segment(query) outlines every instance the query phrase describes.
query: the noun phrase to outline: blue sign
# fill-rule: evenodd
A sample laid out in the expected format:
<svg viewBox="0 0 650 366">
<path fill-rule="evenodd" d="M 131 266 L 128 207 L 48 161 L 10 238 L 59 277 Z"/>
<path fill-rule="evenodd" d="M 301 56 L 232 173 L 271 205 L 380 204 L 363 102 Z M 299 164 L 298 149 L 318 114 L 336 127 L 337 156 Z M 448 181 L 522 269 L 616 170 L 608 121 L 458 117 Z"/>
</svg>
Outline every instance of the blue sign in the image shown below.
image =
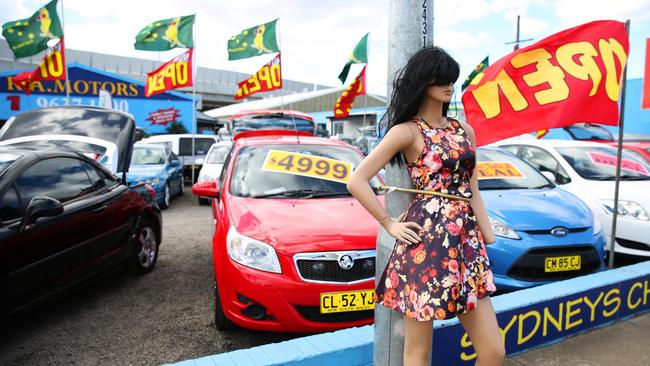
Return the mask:
<svg viewBox="0 0 650 366">
<path fill-rule="evenodd" d="M 544 344 L 548 344 L 574 334 L 610 323 L 639 312 L 650 310 L 650 275 L 646 274 L 632 279 L 595 288 L 550 300 L 529 305 L 498 313 L 497 318 L 508 355 Z M 432 365 L 473 365 L 476 360 L 476 354 L 468 336 L 458 321 L 447 327 L 435 328 L 433 340 Z"/>
<path fill-rule="evenodd" d="M 108 91 L 112 97 L 113 108 L 133 115 L 136 121 L 137 126 L 141 127 L 151 134 L 165 133 L 170 123 L 175 121 L 183 125 L 188 131 L 192 131 L 192 98 L 178 92 L 167 92 L 155 95 L 148 98 L 144 96 L 144 82 L 129 79 L 80 64 L 70 64 L 68 85 L 70 92 L 70 98 L 66 98 L 65 81 L 53 81 L 37 82 L 33 84 L 32 92 L 27 96 L 13 80 L 13 76 L 24 70 L 0 73 L 0 120 L 6 120 L 16 114 L 33 109 L 50 106 L 73 105 L 99 105 L 99 91 L 103 89 Z"/>
</svg>

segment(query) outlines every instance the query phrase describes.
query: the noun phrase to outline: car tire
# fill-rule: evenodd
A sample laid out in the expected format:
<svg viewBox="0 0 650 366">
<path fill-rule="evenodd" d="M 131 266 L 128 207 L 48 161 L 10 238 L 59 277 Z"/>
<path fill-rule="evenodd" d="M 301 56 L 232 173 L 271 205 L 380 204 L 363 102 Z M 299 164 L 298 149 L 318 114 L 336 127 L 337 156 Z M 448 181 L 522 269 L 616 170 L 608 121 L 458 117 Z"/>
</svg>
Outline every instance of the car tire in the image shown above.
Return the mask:
<svg viewBox="0 0 650 366">
<path fill-rule="evenodd" d="M 157 228 L 152 220 L 146 218 L 141 220 L 137 227 L 131 248 L 132 251 L 130 264 L 132 272 L 139 275 L 151 272 L 154 268 L 157 261 L 160 242 L 159 236 L 157 234 Z"/>
<path fill-rule="evenodd" d="M 198 200 L 199 200 L 199 204 L 202 205 L 210 205 L 210 199 L 202 197 L 199 197 Z"/>
<path fill-rule="evenodd" d="M 218 286 L 215 279 L 214 292 L 214 322 L 216 329 L 220 331 L 225 331 L 230 330 L 235 326 L 225 315 L 221 303 L 218 291 Z"/>
<path fill-rule="evenodd" d="M 165 185 L 165 187 L 162 200 L 159 206 L 160 206 L 161 209 L 166 209 L 170 206 L 171 198 L 170 185 L 168 181 Z"/>
</svg>

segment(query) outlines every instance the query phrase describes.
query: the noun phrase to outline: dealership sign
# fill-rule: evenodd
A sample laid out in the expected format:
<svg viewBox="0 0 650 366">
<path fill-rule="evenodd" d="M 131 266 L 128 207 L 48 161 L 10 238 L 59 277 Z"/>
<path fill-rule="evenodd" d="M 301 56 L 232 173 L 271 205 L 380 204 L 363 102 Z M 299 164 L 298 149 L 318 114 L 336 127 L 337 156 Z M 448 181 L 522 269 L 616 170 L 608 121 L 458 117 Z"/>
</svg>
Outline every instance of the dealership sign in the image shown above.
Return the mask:
<svg viewBox="0 0 650 366">
<path fill-rule="evenodd" d="M 500 296 L 492 301 L 507 299 L 513 306 L 509 309 L 500 311 L 504 302 L 495 305 L 499 325 L 508 355 L 539 346 L 555 342 L 572 335 L 616 321 L 634 314 L 650 310 L 650 271 L 628 279 L 616 278 L 620 270 L 603 272 L 578 279 L 566 281 Z M 476 353 L 468 336 L 458 321 L 450 321 L 434 329 L 432 361 L 433 365 L 473 365 L 476 360 Z M 556 297 L 559 292 L 563 295 Z"/>
<path fill-rule="evenodd" d="M 166 92 L 145 97 L 145 87 L 144 83 L 134 80 L 123 78 L 119 75 L 109 73 L 80 64 L 69 64 L 69 80 L 43 81 L 36 81 L 31 84 L 31 93 L 27 96 L 13 77 L 21 71 L 4 72 L 0 74 L 0 120 L 6 120 L 16 114 L 33 109 L 51 106 L 74 105 L 84 105 L 99 106 L 99 93 L 103 90 L 108 92 L 112 98 L 112 107 L 117 110 L 132 114 L 135 118 L 138 127 L 142 127 L 149 133 L 164 133 L 167 125 L 154 123 L 148 119 L 155 112 L 172 108 L 177 110 L 175 117 L 176 121 L 184 125 L 187 130 L 192 130 L 192 97 L 176 92 Z M 65 86 L 69 87 L 70 97 L 66 98 Z"/>
</svg>

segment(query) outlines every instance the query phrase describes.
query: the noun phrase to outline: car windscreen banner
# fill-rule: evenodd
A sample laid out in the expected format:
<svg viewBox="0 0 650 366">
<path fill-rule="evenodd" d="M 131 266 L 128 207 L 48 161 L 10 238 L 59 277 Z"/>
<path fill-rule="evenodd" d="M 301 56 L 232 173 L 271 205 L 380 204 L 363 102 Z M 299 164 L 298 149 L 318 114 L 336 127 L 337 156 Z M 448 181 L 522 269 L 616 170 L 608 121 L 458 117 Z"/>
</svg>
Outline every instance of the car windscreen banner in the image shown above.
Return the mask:
<svg viewBox="0 0 650 366">
<path fill-rule="evenodd" d="M 31 84 L 38 81 L 45 81 L 66 80 L 66 70 L 64 54 L 64 38 L 62 37 L 58 43 L 46 54 L 38 65 L 35 70 L 21 73 L 17 75 L 13 78 L 13 82 L 17 84 L 28 96 L 32 90 L 34 84 Z"/>
<path fill-rule="evenodd" d="M 585 121 L 609 125 L 618 125 L 618 104 L 623 73 L 628 58 L 629 42 L 624 23 L 606 20 L 596 21 L 565 30 L 505 56 L 476 76 L 464 92 L 462 99 L 467 121 L 474 128 L 478 146 L 522 134 L 544 129 L 562 127 Z"/>
<path fill-rule="evenodd" d="M 234 97 L 235 100 L 243 99 L 260 92 L 266 92 L 283 88 L 282 87 L 281 56 L 279 52 L 273 59 L 259 69 L 257 72 L 247 79 L 238 84 L 238 90 Z"/>
<path fill-rule="evenodd" d="M 278 150 L 269 150 L 262 166 L 262 170 L 266 171 L 297 175 L 343 183 L 348 181 L 352 172 L 352 164 L 348 162 L 318 156 Z"/>
<path fill-rule="evenodd" d="M 146 97 L 179 88 L 193 86 L 192 60 L 193 48 L 187 51 L 167 62 L 154 71 L 148 74 L 146 83 L 145 92 Z"/>
<path fill-rule="evenodd" d="M 477 162 L 475 170 L 477 171 L 477 175 L 478 179 L 519 179 L 526 178 L 526 176 L 510 162 L 497 162 L 491 161 L 489 162 Z"/>
</svg>

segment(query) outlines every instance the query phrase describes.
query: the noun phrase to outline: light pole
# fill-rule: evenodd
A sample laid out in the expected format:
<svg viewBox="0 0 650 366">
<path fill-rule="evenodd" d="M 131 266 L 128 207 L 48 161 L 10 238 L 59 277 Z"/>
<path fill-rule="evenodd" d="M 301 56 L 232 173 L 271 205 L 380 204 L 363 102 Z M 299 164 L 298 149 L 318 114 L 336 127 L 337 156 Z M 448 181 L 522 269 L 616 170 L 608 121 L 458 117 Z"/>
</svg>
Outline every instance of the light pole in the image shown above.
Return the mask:
<svg viewBox="0 0 650 366">
<path fill-rule="evenodd" d="M 405 66 L 410 56 L 425 46 L 433 45 L 433 0 L 390 0 L 389 7 L 388 84 L 387 96 L 389 101 L 392 93 L 392 80 L 399 70 Z M 398 366 L 403 364 L 403 316 L 378 304 L 375 309 L 374 344 L 374 365 L 381 365 Z M 381 227 L 378 234 L 377 247 L 376 276 L 378 280 L 386 266 L 396 240 Z M 412 188 L 412 183 L 405 168 L 387 164 L 386 169 L 386 178 L 388 185 L 407 188 Z M 386 196 L 386 207 L 390 216 L 396 217 L 405 210 L 412 197 L 404 194 Z"/>
</svg>

